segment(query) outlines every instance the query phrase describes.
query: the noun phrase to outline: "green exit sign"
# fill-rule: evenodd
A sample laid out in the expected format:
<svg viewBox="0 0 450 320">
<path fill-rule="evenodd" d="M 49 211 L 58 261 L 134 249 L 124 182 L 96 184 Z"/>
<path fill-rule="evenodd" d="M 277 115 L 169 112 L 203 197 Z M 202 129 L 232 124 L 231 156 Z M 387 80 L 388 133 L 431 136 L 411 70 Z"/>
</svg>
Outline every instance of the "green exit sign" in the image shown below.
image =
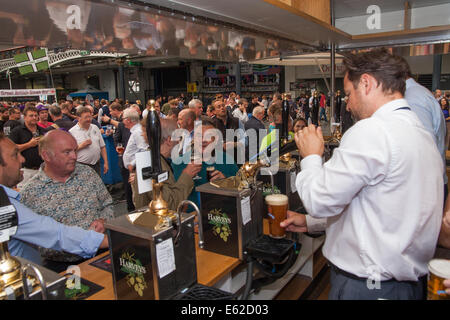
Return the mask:
<svg viewBox="0 0 450 320">
<path fill-rule="evenodd" d="M 82 56 L 86 56 L 90 55 L 90 51 L 88 50 L 80 50 L 80 55 Z"/>
<path fill-rule="evenodd" d="M 128 65 L 131 66 L 143 66 L 143 63 L 142 62 L 128 61 Z"/>
</svg>

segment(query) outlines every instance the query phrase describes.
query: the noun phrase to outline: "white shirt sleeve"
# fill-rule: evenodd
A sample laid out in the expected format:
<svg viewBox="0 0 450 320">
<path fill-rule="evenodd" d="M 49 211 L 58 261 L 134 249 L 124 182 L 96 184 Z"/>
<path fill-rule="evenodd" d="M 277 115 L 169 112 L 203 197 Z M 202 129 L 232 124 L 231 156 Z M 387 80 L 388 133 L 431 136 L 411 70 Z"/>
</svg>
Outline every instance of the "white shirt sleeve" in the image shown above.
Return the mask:
<svg viewBox="0 0 450 320">
<path fill-rule="evenodd" d="M 343 138 L 339 147 L 335 149 L 331 159 L 322 166 L 322 158 L 318 155 L 311 155 L 304 158 L 301 162 L 301 170 L 296 179 L 296 184 L 299 195 L 308 213 L 314 218 L 325 218 L 339 215 L 365 185 L 373 185 L 382 180 L 388 170 L 389 164 L 389 146 L 384 134 L 380 131 L 378 126 L 375 130 L 370 124 L 363 125 L 361 120 L 350 129 Z"/>
<path fill-rule="evenodd" d="M 325 218 L 316 218 L 312 217 L 309 215 L 305 215 L 306 219 L 307 227 L 309 233 L 316 233 L 320 232 L 325 231 L 327 223 L 327 219 Z"/>
<path fill-rule="evenodd" d="M 133 162 L 134 157 L 135 155 L 136 145 L 135 141 L 134 136 L 135 135 L 131 134 L 128 142 L 124 152 L 123 157 L 124 167 L 127 168 L 128 168 L 129 165 L 134 165 Z"/>
</svg>

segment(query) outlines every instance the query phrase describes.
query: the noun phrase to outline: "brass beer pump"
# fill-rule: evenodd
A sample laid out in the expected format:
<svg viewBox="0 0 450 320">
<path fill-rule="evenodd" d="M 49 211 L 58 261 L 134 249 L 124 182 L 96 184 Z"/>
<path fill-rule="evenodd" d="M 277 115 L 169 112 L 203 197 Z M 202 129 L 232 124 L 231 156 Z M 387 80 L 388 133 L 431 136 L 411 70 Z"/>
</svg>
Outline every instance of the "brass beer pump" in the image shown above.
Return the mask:
<svg viewBox="0 0 450 320">
<path fill-rule="evenodd" d="M 152 201 L 148 204 L 148 209 L 140 213 L 140 214 L 137 218 L 133 220 L 133 224 L 139 225 L 157 230 L 161 230 L 170 226 L 172 222 L 177 221 L 178 225 L 181 225 L 181 211 L 183 208 L 179 205 L 177 212 L 169 209 L 167 202 L 163 199 L 162 190 L 164 181 L 167 180 L 168 174 L 165 170 L 163 173 L 161 166 L 160 150 L 161 140 L 161 125 L 158 114 L 155 108 L 155 100 L 150 100 L 150 109 L 146 121 L 146 132 L 148 139 L 151 157 L 151 167 L 143 169 L 143 179 L 150 178 L 152 179 Z M 192 201 L 187 201 L 183 204 L 189 204 L 194 207 L 195 211 L 199 214 L 199 211 L 196 205 Z M 155 225 L 151 215 L 158 217 L 158 223 Z"/>
<path fill-rule="evenodd" d="M 2 209 L 2 224 L 3 242 L 0 243 L 0 300 L 10 299 L 14 300 L 23 294 L 24 298 L 28 300 L 30 291 L 34 291 L 39 283 L 41 289 L 42 299 L 47 299 L 47 292 L 41 272 L 35 267 L 28 263 L 23 265 L 17 258 L 11 256 L 8 247 L 9 236 L 15 234 L 18 220 L 17 219 L 17 214 L 14 207 L 11 205 L 3 188 L 0 188 L 0 206 Z M 28 276 L 28 269 L 32 269 L 36 276 Z"/>
<path fill-rule="evenodd" d="M 146 129 L 151 157 L 151 167 L 143 169 L 143 175 L 144 179 L 149 178 L 152 180 L 152 201 L 148 204 L 148 209 L 140 214 L 141 215 L 132 222 L 135 224 L 147 227 L 153 227 L 158 230 L 169 225 L 174 217 L 175 219 L 174 212 L 169 210 L 167 202 L 162 197 L 162 178 L 166 172 L 162 172 L 160 158 L 160 150 L 161 126 L 158 113 L 155 108 L 156 101 L 152 99 L 149 101 L 150 107 L 146 121 Z M 148 215 L 154 215 L 158 216 L 158 224 L 155 226 L 152 218 Z"/>
</svg>

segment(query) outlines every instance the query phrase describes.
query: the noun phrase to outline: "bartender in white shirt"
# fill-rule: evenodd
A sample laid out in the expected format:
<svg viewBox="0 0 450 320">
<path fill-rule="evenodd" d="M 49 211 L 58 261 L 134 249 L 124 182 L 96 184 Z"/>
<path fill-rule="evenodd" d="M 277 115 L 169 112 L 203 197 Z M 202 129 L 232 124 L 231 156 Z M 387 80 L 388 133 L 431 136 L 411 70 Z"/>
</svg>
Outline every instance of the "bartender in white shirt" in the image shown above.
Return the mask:
<svg viewBox="0 0 450 320">
<path fill-rule="evenodd" d="M 304 205 L 311 218 L 327 218 L 326 237 L 323 253 L 331 265 L 331 288 L 328 299 L 425 299 L 427 264 L 434 254 L 442 220 L 443 200 L 443 173 L 442 160 L 433 138 L 404 99 L 406 73 L 397 56 L 393 56 L 385 49 L 377 49 L 370 52 L 347 56 L 344 63 L 347 69 L 344 79 L 344 89 L 349 98 L 347 108 L 358 121 L 343 135 L 339 148 L 335 149 L 332 158 L 323 165 L 322 160 L 324 146 L 321 128 L 311 125 L 296 134 L 295 139 L 302 158 L 301 171 L 297 176 L 296 185 Z M 286 220 L 280 224 L 288 230 L 301 231 L 308 228 L 305 216 L 290 212 Z"/>
</svg>

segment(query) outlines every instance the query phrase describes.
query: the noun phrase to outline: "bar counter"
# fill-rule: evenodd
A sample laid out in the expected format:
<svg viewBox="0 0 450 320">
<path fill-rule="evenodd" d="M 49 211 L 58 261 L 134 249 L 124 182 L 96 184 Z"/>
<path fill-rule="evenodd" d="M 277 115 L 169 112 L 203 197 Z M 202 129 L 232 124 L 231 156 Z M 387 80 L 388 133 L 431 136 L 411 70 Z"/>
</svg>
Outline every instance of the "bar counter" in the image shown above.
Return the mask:
<svg viewBox="0 0 450 320">
<path fill-rule="evenodd" d="M 317 259 L 321 254 L 320 250 L 325 239 L 325 235 L 314 239 L 302 234 L 301 233 L 300 240 L 302 247 L 295 263 L 284 276 L 273 283 L 260 289 L 258 293 L 251 294 L 249 299 L 266 300 L 277 299 L 277 296 L 282 299 L 297 299 L 313 282 L 317 275 L 325 266 L 323 258 Z M 245 286 L 246 272 L 245 262 L 238 259 L 204 250 L 198 247 L 198 234 L 195 235 L 196 249 L 197 277 L 197 282 L 203 285 L 217 288 L 230 293 L 235 293 Z M 105 271 L 89 264 L 109 254 L 109 250 L 97 256 L 78 265 L 81 278 L 92 282 L 105 288 L 86 299 L 88 300 L 115 300 L 112 273 Z M 299 287 L 294 280 L 300 276 L 309 279 L 305 285 Z M 263 218 L 263 232 L 268 235 L 268 221 Z M 293 291 L 287 287 L 291 286 L 295 287 Z M 286 288 L 289 293 L 287 296 L 285 292 Z"/>
<path fill-rule="evenodd" d="M 196 234 L 196 253 L 197 273 L 198 283 L 208 286 L 213 286 L 221 279 L 235 268 L 241 264 L 241 261 L 235 258 L 225 256 L 204 250 L 200 249 L 198 246 L 198 237 Z M 108 251 L 78 265 L 80 269 L 80 276 L 85 279 L 105 288 L 87 299 L 88 300 L 115 300 L 112 277 L 112 273 L 98 268 L 89 264 L 109 254 L 109 251 Z"/>
</svg>

